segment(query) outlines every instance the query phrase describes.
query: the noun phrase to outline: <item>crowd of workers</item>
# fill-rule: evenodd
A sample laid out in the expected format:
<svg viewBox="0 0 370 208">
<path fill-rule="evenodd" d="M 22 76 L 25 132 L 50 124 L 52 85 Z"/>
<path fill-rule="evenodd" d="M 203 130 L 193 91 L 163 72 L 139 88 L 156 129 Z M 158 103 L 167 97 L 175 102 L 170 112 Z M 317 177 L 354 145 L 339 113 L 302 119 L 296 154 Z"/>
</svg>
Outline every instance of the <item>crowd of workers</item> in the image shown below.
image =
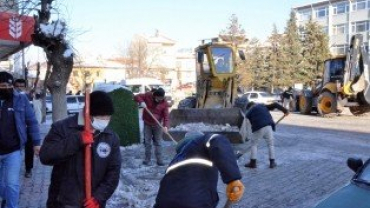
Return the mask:
<svg viewBox="0 0 370 208">
<path fill-rule="evenodd" d="M 51 128 L 41 144 L 39 126 L 41 119 L 37 115 L 38 103 L 32 107 L 29 101 L 30 97 L 25 94 L 26 90 L 24 80 L 14 81 L 12 75 L 6 72 L 0 72 L 0 185 L 1 208 L 18 208 L 20 187 L 21 151 L 25 149 L 25 159 L 26 177 L 32 177 L 33 155 L 39 155 L 42 164 L 52 166 L 51 181 L 48 192 L 46 208 L 104 208 L 108 199 L 111 197 L 119 182 L 121 159 L 118 136 L 108 126 L 114 111 L 113 101 L 108 94 L 102 91 L 91 92 L 89 105 L 91 121 L 91 129 L 86 127 L 86 118 L 82 112 L 51 124 Z M 240 200 L 244 192 L 244 186 L 241 181 L 242 177 L 230 142 L 225 136 L 217 134 L 206 134 L 202 132 L 188 132 L 177 145 L 175 155 L 169 164 L 161 181 L 154 208 L 215 208 L 218 203 L 217 184 L 219 173 L 223 182 L 227 185 L 226 192 L 229 201 L 234 202 Z M 168 132 L 169 120 L 169 108 L 165 99 L 165 93 L 163 89 L 159 88 L 154 91 L 136 95 L 134 99 L 143 109 L 145 158 L 142 163 L 147 166 L 152 165 L 151 159 L 153 146 L 157 165 L 164 166 L 161 143 L 163 132 Z M 276 108 L 282 111 L 285 115 L 289 114 L 288 110 L 278 104 L 268 105 L 255 104 L 251 102 L 248 106 L 246 117 L 250 121 L 252 129 L 250 162 L 244 166 L 252 169 L 257 167 L 257 141 L 262 138 L 266 139 L 269 149 L 270 168 L 276 168 L 273 138 L 273 133 L 275 126 L 269 111 Z M 86 148 L 91 146 L 91 171 L 86 173 Z M 86 174 L 92 175 L 90 193 L 86 192 L 85 185 Z"/>
</svg>

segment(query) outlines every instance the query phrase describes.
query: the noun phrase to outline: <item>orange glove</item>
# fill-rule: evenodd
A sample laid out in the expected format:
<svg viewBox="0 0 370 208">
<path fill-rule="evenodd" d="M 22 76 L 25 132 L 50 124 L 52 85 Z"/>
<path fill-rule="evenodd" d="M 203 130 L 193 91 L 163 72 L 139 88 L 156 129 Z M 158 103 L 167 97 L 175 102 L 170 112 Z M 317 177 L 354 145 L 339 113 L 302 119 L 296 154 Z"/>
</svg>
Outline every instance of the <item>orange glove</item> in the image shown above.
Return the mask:
<svg viewBox="0 0 370 208">
<path fill-rule="evenodd" d="M 244 191 L 244 186 L 241 182 L 240 180 L 235 180 L 229 183 L 228 184 L 226 188 L 226 193 L 228 198 L 231 202 L 235 202 L 240 200 L 243 195 Z"/>
<path fill-rule="evenodd" d="M 84 204 L 84 208 L 100 208 L 99 202 L 94 198 L 92 196 L 92 198 L 85 200 Z"/>
<path fill-rule="evenodd" d="M 81 134 L 82 137 L 82 141 L 84 145 L 89 145 L 93 143 L 93 135 L 92 133 L 88 133 L 85 131 L 84 130 Z"/>
</svg>

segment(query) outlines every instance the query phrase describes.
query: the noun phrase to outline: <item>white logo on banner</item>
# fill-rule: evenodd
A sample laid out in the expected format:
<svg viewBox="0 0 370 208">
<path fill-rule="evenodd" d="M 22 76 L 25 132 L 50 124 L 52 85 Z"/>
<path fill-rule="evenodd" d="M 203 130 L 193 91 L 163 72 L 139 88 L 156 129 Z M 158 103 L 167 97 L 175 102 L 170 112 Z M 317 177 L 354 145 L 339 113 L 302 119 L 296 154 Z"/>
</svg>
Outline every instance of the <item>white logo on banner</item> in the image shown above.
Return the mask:
<svg viewBox="0 0 370 208">
<path fill-rule="evenodd" d="M 9 19 L 9 33 L 14 39 L 18 39 L 22 34 L 22 23 L 19 17 L 13 16 Z"/>
</svg>

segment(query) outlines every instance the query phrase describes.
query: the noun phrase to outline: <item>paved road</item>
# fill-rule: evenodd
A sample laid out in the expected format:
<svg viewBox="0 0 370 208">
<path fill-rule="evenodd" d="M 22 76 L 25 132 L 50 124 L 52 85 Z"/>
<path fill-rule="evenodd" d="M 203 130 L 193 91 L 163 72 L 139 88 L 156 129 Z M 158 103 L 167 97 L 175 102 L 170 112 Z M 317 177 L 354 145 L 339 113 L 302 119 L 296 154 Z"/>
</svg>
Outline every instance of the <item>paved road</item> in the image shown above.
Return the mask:
<svg viewBox="0 0 370 208">
<path fill-rule="evenodd" d="M 239 161 L 243 176 L 243 181 L 246 186 L 245 194 L 242 200 L 232 207 L 265 208 L 308 208 L 313 207 L 316 203 L 324 198 L 331 192 L 339 188 L 347 183 L 352 175 L 352 173 L 346 165 L 346 160 L 348 157 L 355 156 L 367 159 L 370 154 L 370 117 L 365 117 L 343 116 L 335 118 L 323 118 L 316 116 L 306 116 L 293 114 L 284 120 L 277 126 L 276 139 L 276 148 L 278 168 L 269 170 L 268 165 L 267 149 L 264 141 L 260 141 L 260 146 L 258 154 L 258 168 L 253 170 L 242 167 L 250 159 L 248 154 L 241 158 Z M 275 120 L 279 118 L 280 113 L 274 113 Z"/>
<path fill-rule="evenodd" d="M 370 117 L 363 117 L 343 116 L 335 118 L 323 118 L 316 116 L 306 116 L 293 114 L 281 122 L 277 128 L 276 137 L 277 169 L 268 169 L 267 149 L 264 140 L 260 142 L 258 154 L 258 168 L 253 170 L 248 169 L 243 166 L 249 159 L 249 143 L 236 146 L 239 150 L 246 151 L 245 155 L 238 160 L 243 176 L 243 182 L 246 187 L 245 195 L 241 201 L 233 206 L 241 208 L 311 208 L 318 201 L 324 198 L 329 193 L 348 182 L 353 173 L 345 165 L 347 157 L 354 156 L 368 158 L 370 150 Z M 20 208 L 44 208 L 46 200 L 51 168 L 41 165 L 36 158 L 34 172 L 32 179 L 25 179 L 22 172 L 22 180 Z M 224 202 L 225 198 L 224 194 L 220 193 L 221 202 L 219 208 Z M 44 124 L 41 132 L 46 133 L 49 126 Z M 224 184 L 220 183 L 219 189 L 222 193 L 225 189 Z M 277 119 L 281 114 L 274 111 L 273 115 Z"/>
</svg>

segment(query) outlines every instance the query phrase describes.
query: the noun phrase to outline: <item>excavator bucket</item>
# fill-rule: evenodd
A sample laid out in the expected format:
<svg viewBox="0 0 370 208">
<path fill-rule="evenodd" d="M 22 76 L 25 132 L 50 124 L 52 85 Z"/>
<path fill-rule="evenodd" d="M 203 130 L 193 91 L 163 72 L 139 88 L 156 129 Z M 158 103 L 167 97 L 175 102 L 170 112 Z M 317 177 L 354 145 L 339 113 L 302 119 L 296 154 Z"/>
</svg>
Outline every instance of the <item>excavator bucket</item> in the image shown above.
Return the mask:
<svg viewBox="0 0 370 208">
<path fill-rule="evenodd" d="M 245 117 L 241 110 L 237 108 L 201 109 L 191 108 L 187 108 L 183 109 L 173 109 L 170 114 L 170 127 L 169 132 L 174 139 L 178 141 L 182 139 L 187 131 L 200 131 L 204 133 L 212 133 L 225 135 L 232 143 L 243 143 L 246 139 L 247 135 Z M 165 136 L 164 139 L 169 141 L 169 138 Z"/>
</svg>

